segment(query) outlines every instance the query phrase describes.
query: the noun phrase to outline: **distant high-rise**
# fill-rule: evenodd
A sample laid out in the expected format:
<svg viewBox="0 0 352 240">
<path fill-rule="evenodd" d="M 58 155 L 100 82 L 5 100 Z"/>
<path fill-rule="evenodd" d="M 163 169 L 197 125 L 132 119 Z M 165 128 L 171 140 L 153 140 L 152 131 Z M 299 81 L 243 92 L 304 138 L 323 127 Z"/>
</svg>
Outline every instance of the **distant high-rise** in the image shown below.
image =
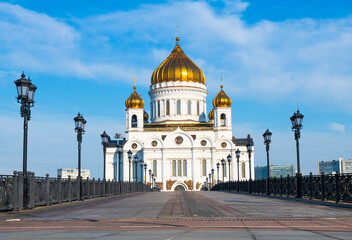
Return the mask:
<svg viewBox="0 0 352 240">
<path fill-rule="evenodd" d="M 78 176 L 78 170 L 77 168 L 73 169 L 67 168 L 61 168 L 57 170 L 57 175 L 59 176 L 60 174 L 61 178 L 68 178 L 70 175 L 71 179 L 76 179 Z M 82 179 L 90 178 L 90 169 L 81 169 L 81 175 Z"/>
<path fill-rule="evenodd" d="M 294 176 L 295 172 L 295 166 L 293 165 L 287 164 L 285 165 L 270 165 L 270 169 L 269 169 L 271 178 L 272 177 L 280 177 L 281 175 L 284 177 L 288 176 L 286 175 Z M 258 179 L 267 178 L 267 166 L 257 166 L 259 167 L 255 167 L 255 179 Z"/>
<path fill-rule="evenodd" d="M 337 172 L 342 173 L 340 174 L 347 173 L 352 173 L 352 161 L 351 159 L 347 160 L 342 159 L 344 158 L 339 158 L 339 160 L 325 161 L 318 162 L 318 173 L 319 175 L 323 173 L 324 171 L 324 174 L 334 174 Z"/>
</svg>

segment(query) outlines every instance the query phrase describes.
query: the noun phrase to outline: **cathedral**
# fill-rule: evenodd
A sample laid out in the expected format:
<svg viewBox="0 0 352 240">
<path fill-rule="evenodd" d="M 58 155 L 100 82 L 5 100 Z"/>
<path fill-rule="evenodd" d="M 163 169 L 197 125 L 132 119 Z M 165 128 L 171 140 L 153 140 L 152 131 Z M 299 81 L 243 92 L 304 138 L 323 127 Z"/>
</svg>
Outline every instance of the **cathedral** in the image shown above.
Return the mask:
<svg viewBox="0 0 352 240">
<path fill-rule="evenodd" d="M 245 138 L 237 138 L 233 136 L 231 113 L 232 100 L 225 92 L 222 84 L 212 103 L 213 107 L 208 114 L 206 100 L 208 92 L 203 72 L 192 60 L 188 58 L 179 45 L 179 37 L 176 37 L 176 45 L 170 54 L 152 73 L 149 92 L 150 100 L 150 110 L 149 114 L 144 110 L 145 102 L 137 92 L 135 85 L 132 93 L 125 102 L 126 122 L 125 138 L 111 141 L 106 145 L 105 164 L 106 180 L 112 180 L 145 182 L 150 185 L 157 186 L 163 191 L 170 191 L 179 190 L 194 191 L 201 190 L 204 185 L 214 183 L 218 181 L 232 181 L 241 180 L 249 179 L 250 173 L 254 179 L 254 150 L 249 158 L 248 145 L 253 145 L 253 141 L 249 135 Z M 239 154 L 239 163 L 237 163 L 236 150 Z M 229 166 L 228 159 L 231 155 L 232 160 Z"/>
</svg>

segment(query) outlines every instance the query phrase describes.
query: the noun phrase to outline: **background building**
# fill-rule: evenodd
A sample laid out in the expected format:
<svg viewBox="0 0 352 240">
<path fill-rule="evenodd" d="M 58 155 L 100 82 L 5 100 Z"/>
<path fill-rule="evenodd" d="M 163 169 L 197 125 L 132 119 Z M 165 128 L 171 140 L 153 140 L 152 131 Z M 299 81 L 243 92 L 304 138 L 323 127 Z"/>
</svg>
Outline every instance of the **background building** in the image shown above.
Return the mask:
<svg viewBox="0 0 352 240">
<path fill-rule="evenodd" d="M 334 174 L 337 172 L 342 173 L 340 174 L 347 173 L 352 173 L 352 161 L 351 159 L 347 160 L 342 159 L 344 158 L 339 158 L 339 160 L 325 161 L 318 162 L 318 173 L 319 175 L 323 173 L 324 171 L 324 174 Z"/>
<path fill-rule="evenodd" d="M 270 165 L 270 176 L 273 177 L 280 177 L 281 175 L 284 177 L 288 176 L 286 175 L 294 176 L 295 174 L 295 166 L 293 165 L 287 164 L 285 165 Z M 255 179 L 258 179 L 267 178 L 267 166 L 257 166 L 259 167 L 255 167 Z"/>
<path fill-rule="evenodd" d="M 71 176 L 71 179 L 76 179 L 78 176 L 78 168 L 73 169 L 67 168 L 61 168 L 57 170 L 57 173 L 58 177 L 59 175 L 63 178 L 69 178 L 67 177 Z M 83 179 L 90 178 L 90 169 L 81 169 L 81 175 Z"/>
</svg>

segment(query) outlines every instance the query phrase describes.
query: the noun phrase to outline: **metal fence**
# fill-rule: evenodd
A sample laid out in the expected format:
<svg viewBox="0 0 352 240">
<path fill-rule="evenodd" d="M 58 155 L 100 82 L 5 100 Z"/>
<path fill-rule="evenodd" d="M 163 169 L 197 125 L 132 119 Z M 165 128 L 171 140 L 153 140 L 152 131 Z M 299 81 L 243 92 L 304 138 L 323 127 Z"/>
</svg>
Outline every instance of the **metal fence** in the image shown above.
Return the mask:
<svg viewBox="0 0 352 240">
<path fill-rule="evenodd" d="M 211 191 L 233 191 L 245 193 L 251 193 L 261 195 L 268 195 L 292 197 L 296 197 L 298 193 L 297 190 L 300 183 L 302 190 L 302 196 L 309 199 L 328 200 L 334 201 L 337 203 L 340 201 L 352 203 L 352 174 L 344 174 L 340 175 L 339 173 L 332 175 L 327 175 L 323 174 L 319 175 L 314 175 L 311 174 L 307 176 L 300 176 L 296 175 L 295 177 L 291 176 L 266 179 L 259 179 L 251 181 L 250 180 L 240 181 L 239 182 L 235 181 L 230 182 L 220 183 L 211 188 Z"/>
<path fill-rule="evenodd" d="M 25 208 L 33 208 L 37 206 L 48 205 L 79 200 L 80 181 L 76 179 L 62 179 L 61 177 L 53 178 L 47 174 L 46 177 L 38 177 L 34 176 L 34 173 L 28 172 L 27 178 L 24 178 L 22 172 L 17 172 L 15 171 L 13 175 L 0 175 L 1 180 L 0 185 L 0 210 L 21 210 Z M 150 187 L 142 183 L 132 182 L 119 182 L 115 181 L 95 180 L 94 178 L 82 180 L 82 198 L 85 199 L 100 197 L 137 192 L 144 192 L 151 191 Z"/>
</svg>

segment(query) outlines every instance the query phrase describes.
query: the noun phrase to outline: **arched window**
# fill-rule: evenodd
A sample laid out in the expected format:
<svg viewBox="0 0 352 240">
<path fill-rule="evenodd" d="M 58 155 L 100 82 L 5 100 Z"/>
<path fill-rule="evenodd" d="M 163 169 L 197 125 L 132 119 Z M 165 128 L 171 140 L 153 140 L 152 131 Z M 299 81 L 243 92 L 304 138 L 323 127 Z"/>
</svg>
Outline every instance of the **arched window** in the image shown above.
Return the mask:
<svg viewBox="0 0 352 240">
<path fill-rule="evenodd" d="M 179 100 L 177 100 L 177 115 L 180 115 L 181 113 L 181 101 Z"/>
<path fill-rule="evenodd" d="M 242 162 L 241 166 L 242 164 L 242 178 L 246 178 L 246 169 L 245 162 Z"/>
<path fill-rule="evenodd" d="M 157 104 L 157 109 L 158 117 L 160 117 L 160 101 L 158 101 Z"/>
<path fill-rule="evenodd" d="M 157 162 L 155 159 L 153 162 L 153 172 L 154 176 L 157 176 Z"/>
<path fill-rule="evenodd" d="M 187 160 L 184 160 L 183 163 L 183 176 L 187 176 Z"/>
<path fill-rule="evenodd" d="M 172 165 L 172 176 L 174 176 L 175 178 L 176 174 L 176 160 L 173 160 Z"/>
<path fill-rule="evenodd" d="M 166 102 L 166 115 L 169 116 L 170 114 L 170 102 L 168 99 Z"/>
<path fill-rule="evenodd" d="M 187 104 L 188 108 L 188 115 L 191 115 L 191 100 L 188 100 Z"/>
<path fill-rule="evenodd" d="M 180 160 L 178 160 L 178 167 L 177 165 L 178 169 L 178 176 L 182 176 L 182 161 Z"/>
<path fill-rule="evenodd" d="M 201 102 L 197 101 L 197 114 L 199 117 L 200 113 L 200 103 Z"/>
<path fill-rule="evenodd" d="M 133 115 L 131 121 L 131 126 L 132 128 L 136 128 L 137 126 L 137 116 L 135 115 Z"/>
<path fill-rule="evenodd" d="M 206 169 L 207 171 L 206 166 L 206 160 L 203 160 L 202 163 L 202 176 L 207 176 L 207 172 Z"/>
<path fill-rule="evenodd" d="M 226 116 L 223 112 L 220 116 L 220 126 L 226 126 Z"/>
</svg>

